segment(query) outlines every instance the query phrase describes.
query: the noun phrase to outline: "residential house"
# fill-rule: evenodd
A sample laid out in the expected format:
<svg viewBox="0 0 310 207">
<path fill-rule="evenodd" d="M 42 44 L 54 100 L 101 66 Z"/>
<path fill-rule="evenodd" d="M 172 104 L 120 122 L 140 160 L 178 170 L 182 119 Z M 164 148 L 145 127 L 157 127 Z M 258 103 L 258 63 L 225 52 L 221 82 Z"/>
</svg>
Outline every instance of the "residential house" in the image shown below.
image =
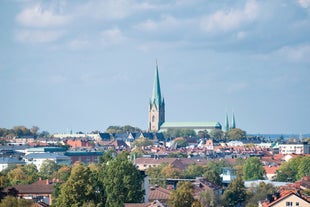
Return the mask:
<svg viewBox="0 0 310 207">
<path fill-rule="evenodd" d="M 302 195 L 297 191 L 298 192 L 290 191 L 283 191 L 274 195 L 267 195 L 267 199 L 266 200 L 259 203 L 259 207 L 283 207 L 287 206 L 292 207 L 309 207 L 310 205 L 310 199 Z"/>
<path fill-rule="evenodd" d="M 31 199 L 35 201 L 36 202 L 42 202 L 46 204 L 51 205 L 52 203 L 52 194 L 54 190 L 54 185 L 59 181 L 57 180 L 43 180 L 39 179 L 38 181 L 32 184 L 24 185 L 17 185 L 6 188 L 4 191 L 6 193 L 11 189 L 16 189 L 17 191 L 18 197 L 26 199 Z"/>
</svg>

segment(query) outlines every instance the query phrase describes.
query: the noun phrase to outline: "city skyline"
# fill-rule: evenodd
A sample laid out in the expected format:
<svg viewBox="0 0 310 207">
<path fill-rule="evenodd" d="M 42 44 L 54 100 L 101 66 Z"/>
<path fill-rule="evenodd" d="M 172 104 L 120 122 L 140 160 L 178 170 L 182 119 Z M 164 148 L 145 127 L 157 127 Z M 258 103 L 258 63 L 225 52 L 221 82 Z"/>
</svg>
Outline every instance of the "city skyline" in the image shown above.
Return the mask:
<svg viewBox="0 0 310 207">
<path fill-rule="evenodd" d="M 95 130 L 104 131 L 108 126 L 128 124 L 146 130 L 148 126 L 148 106 L 152 93 L 153 76 L 156 62 L 158 63 L 162 95 L 165 99 L 166 121 L 218 121 L 224 126 L 227 113 L 230 123 L 234 112 L 237 127 L 250 133 L 305 134 L 310 132 L 308 120 L 310 116 L 310 4 L 310 0 L 272 1 L 256 1 L 252 0 L 232 1 L 167 1 L 91 0 L 84 1 L 62 0 L 45 1 L 23 0 L 5 0 L 0 3 L 0 23 L 2 31 L 0 35 L 0 91 L 2 95 L 0 106 L 0 128 L 10 128 L 20 125 L 28 127 L 37 126 L 52 133 L 63 133 L 68 130 L 88 132 Z"/>
</svg>

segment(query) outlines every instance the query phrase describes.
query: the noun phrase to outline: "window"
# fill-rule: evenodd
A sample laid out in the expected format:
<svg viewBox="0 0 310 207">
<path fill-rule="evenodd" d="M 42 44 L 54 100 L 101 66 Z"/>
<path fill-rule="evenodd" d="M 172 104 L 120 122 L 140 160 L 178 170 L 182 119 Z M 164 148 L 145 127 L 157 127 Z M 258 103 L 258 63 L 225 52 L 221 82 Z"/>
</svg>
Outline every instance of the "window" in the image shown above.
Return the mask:
<svg viewBox="0 0 310 207">
<path fill-rule="evenodd" d="M 156 121 L 155 120 L 155 116 L 153 114 L 152 118 L 152 122 Z"/>
<path fill-rule="evenodd" d="M 296 202 L 296 206 L 299 206 L 299 202 Z"/>
<path fill-rule="evenodd" d="M 293 206 L 292 202 L 286 202 L 286 206 Z"/>
</svg>

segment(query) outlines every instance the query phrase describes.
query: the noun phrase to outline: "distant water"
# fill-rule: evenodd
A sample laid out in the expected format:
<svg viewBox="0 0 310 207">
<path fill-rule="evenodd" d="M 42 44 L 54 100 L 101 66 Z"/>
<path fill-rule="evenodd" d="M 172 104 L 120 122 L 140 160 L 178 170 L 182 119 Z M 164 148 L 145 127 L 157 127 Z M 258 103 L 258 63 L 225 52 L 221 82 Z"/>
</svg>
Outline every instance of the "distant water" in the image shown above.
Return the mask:
<svg viewBox="0 0 310 207">
<path fill-rule="evenodd" d="M 283 139 L 296 138 L 296 139 L 303 138 L 309 138 L 310 136 L 310 134 L 247 134 L 249 135 L 261 137 L 265 137 L 267 139 L 275 140 L 281 137 L 285 138 Z"/>
</svg>

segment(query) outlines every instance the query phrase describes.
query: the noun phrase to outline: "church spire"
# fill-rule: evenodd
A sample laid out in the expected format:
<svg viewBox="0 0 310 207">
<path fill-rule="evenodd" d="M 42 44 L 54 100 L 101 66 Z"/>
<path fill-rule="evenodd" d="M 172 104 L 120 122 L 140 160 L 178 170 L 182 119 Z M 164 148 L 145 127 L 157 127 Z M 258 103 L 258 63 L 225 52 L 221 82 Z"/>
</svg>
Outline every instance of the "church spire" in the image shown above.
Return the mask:
<svg viewBox="0 0 310 207">
<path fill-rule="evenodd" d="M 226 112 L 225 125 L 225 132 L 228 132 L 229 130 L 229 125 L 228 116 Z"/>
<path fill-rule="evenodd" d="M 231 129 L 232 129 L 236 128 L 235 117 L 233 112 L 232 119 Z"/>
<path fill-rule="evenodd" d="M 152 96 L 151 103 L 156 105 L 156 107 L 160 107 L 160 106 L 162 102 L 161 93 L 159 77 L 158 68 L 157 60 L 156 63 L 155 74 L 153 86 L 153 91 Z"/>
</svg>

